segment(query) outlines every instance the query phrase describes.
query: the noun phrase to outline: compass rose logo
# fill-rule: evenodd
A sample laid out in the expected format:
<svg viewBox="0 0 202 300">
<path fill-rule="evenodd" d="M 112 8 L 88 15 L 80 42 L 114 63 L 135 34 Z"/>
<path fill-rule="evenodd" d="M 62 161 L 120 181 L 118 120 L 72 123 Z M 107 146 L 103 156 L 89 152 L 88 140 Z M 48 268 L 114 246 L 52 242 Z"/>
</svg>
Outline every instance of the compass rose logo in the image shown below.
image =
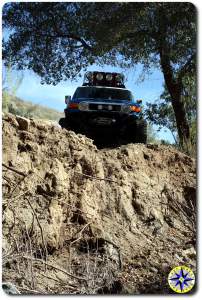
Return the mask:
<svg viewBox="0 0 202 300">
<path fill-rule="evenodd" d="M 168 276 L 168 281 L 170 288 L 174 291 L 178 293 L 186 293 L 190 291 L 193 287 L 195 283 L 195 277 L 193 271 L 189 268 L 185 266 L 178 266 L 171 270 L 171 271 Z"/>
</svg>

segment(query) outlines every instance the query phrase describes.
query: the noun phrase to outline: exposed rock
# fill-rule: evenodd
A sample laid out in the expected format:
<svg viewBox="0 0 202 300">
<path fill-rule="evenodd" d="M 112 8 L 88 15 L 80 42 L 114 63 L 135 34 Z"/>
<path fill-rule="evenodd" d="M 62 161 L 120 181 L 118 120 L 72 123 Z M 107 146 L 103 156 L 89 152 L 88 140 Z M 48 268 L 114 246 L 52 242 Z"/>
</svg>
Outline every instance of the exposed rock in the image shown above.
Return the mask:
<svg viewBox="0 0 202 300">
<path fill-rule="evenodd" d="M 16 119 L 19 125 L 19 129 L 22 130 L 29 131 L 30 120 L 26 118 L 19 116 L 17 116 Z"/>
<path fill-rule="evenodd" d="M 188 258 L 191 259 L 195 260 L 196 258 L 196 251 L 194 247 L 192 247 L 187 249 L 183 251 L 182 250 L 182 254 L 183 256 Z"/>
</svg>

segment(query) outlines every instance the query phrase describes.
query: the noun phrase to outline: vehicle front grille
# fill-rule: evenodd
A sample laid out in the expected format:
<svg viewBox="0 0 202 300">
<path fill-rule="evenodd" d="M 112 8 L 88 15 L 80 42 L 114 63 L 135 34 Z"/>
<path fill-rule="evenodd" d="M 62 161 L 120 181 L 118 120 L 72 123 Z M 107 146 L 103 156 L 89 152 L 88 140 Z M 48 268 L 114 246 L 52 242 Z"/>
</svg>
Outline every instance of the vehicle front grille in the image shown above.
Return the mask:
<svg viewBox="0 0 202 300">
<path fill-rule="evenodd" d="M 89 104 L 89 110 L 100 111 L 108 111 L 119 112 L 121 111 L 121 107 L 120 105 L 116 105 L 112 104 L 113 105 L 107 104 Z"/>
</svg>

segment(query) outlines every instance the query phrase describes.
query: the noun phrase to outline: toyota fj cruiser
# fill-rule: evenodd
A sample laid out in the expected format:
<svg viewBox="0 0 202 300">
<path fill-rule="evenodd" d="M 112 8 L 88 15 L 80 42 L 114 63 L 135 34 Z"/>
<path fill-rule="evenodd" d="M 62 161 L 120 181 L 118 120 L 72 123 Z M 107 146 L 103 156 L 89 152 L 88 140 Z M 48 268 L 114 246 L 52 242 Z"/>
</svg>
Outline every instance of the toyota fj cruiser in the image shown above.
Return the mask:
<svg viewBox="0 0 202 300">
<path fill-rule="evenodd" d="M 81 133 L 91 137 L 98 132 L 117 132 L 122 137 L 129 142 L 146 143 L 147 139 L 147 123 L 142 117 L 142 100 L 134 100 L 132 93 L 127 89 L 125 88 L 124 81 L 124 75 L 119 73 L 99 72 L 87 72 L 84 77 L 84 81 L 83 85 L 77 88 L 72 98 L 69 96 L 65 96 L 65 102 L 67 106 L 64 111 L 65 113 L 65 118 L 60 119 L 59 123 L 62 128 L 71 129 L 77 133 Z"/>
</svg>

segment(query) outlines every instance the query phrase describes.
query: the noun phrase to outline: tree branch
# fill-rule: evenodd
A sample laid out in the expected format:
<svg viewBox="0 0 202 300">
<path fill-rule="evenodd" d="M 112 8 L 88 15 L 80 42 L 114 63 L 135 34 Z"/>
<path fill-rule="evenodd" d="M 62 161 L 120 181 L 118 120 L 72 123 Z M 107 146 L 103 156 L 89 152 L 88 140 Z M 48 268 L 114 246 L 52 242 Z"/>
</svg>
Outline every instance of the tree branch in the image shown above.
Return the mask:
<svg viewBox="0 0 202 300">
<path fill-rule="evenodd" d="M 54 29 L 56 33 L 56 36 L 59 37 L 63 38 L 72 39 L 77 41 L 81 43 L 84 48 L 90 51 L 92 51 L 92 47 L 89 45 L 87 43 L 84 39 L 74 34 L 65 34 L 62 32 L 61 31 L 57 26 L 57 24 L 54 18 L 54 15 L 53 18 L 53 23 Z"/>
<path fill-rule="evenodd" d="M 81 43 L 81 45 L 78 45 L 73 48 L 80 48 L 82 47 L 92 52 L 93 50 L 93 48 L 87 44 L 87 42 L 83 39 L 77 36 L 70 34 L 65 34 L 59 33 L 55 35 L 53 35 L 46 33 L 45 34 L 41 32 L 36 31 L 35 34 L 36 35 L 43 37 L 54 38 L 52 39 L 61 38 L 72 39 Z"/>
<path fill-rule="evenodd" d="M 18 174 L 19 175 L 23 176 L 24 177 L 28 175 L 24 173 L 13 168 L 6 165 L 7 164 L 2 163 L 2 166 L 8 169 L 9 170 L 10 170 Z"/>
<path fill-rule="evenodd" d="M 194 60 L 196 56 L 195 52 L 194 54 L 191 55 L 191 56 L 184 65 L 179 72 L 178 79 L 178 81 L 181 81 L 183 77 L 184 77 L 186 73 L 190 72 L 195 65 Z"/>
<path fill-rule="evenodd" d="M 54 265 L 50 263 L 48 263 L 48 262 L 41 259 L 36 258 L 28 256 L 22 255 L 21 257 L 28 260 L 32 260 L 36 262 L 39 262 L 46 265 L 46 266 L 62 272 L 68 276 L 78 280 L 87 281 L 87 279 L 83 277 L 76 276 L 68 272 L 64 269 L 56 265 Z"/>
</svg>

